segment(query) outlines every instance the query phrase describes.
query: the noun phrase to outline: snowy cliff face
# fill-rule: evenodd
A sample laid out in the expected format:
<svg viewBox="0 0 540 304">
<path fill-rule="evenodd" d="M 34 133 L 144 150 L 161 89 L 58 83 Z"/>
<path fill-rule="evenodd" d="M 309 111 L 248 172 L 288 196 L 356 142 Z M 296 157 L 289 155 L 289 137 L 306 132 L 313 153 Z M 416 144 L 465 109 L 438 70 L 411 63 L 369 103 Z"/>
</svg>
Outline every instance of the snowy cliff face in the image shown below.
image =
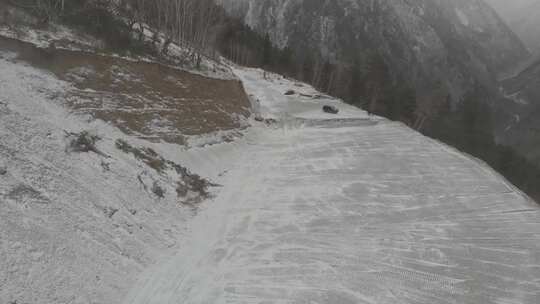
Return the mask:
<svg viewBox="0 0 540 304">
<path fill-rule="evenodd" d="M 248 25 L 261 32 L 268 32 L 275 43 L 281 47 L 288 46 L 296 49 L 314 48 L 330 60 L 351 63 L 369 50 L 374 50 L 383 55 L 395 74 L 412 81 L 420 92 L 428 91 L 441 82 L 456 101 L 469 88 L 474 78 L 489 86 L 493 84 L 495 75 L 513 66 L 529 54 L 517 37 L 511 32 L 494 11 L 481 0 L 422 0 L 418 1 L 396 0 L 337 0 L 333 1 L 313 0 L 219 0 L 230 13 L 243 18 Z"/>
<path fill-rule="evenodd" d="M 396 123 L 385 120 L 322 94 L 309 86 L 265 71 L 237 67 L 233 69 L 253 101 L 253 113 L 260 117 L 273 118 L 260 123 L 254 118 L 235 140 L 217 140 L 207 134 L 197 138 L 200 143 L 189 148 L 122 131 L 113 120 L 110 124 L 79 111 L 70 111 L 68 98 L 75 98 L 78 104 L 89 104 L 88 100 L 75 96 L 77 85 L 27 61 L 0 39 L 0 151 L 0 303 L 64 304 L 295 303 L 346 304 L 359 303 L 416 303 L 420 304 L 473 303 L 491 304 L 510 303 L 537 304 L 540 287 L 540 208 L 482 163 Z M 86 130 L 101 137 L 89 153 L 74 150 L 72 137 L 66 133 Z M 194 190 L 185 185 L 201 185 L 200 176 L 220 186 L 210 187 L 211 198 L 193 206 Z M 197 108 L 212 113 L 212 105 L 201 103 L 202 97 L 190 104 L 189 116 L 177 112 L 180 118 L 195 116 Z M 147 79 L 136 83 L 158 94 L 161 99 L 167 96 Z M 339 108 L 339 116 L 322 112 L 323 104 Z M 162 130 L 166 117 L 156 114 L 155 130 Z M 160 104 L 148 100 L 143 109 L 154 112 Z M 187 81 L 176 81 L 176 91 L 184 92 Z M 159 68 L 164 80 L 172 81 L 164 67 Z M 126 69 L 140 63 L 126 61 L 121 65 Z M 134 110 L 135 102 L 120 108 L 124 111 Z M 111 109 L 115 104 L 102 98 L 103 105 Z M 293 86 L 298 94 L 282 94 Z M 184 128 L 173 126 L 170 131 L 184 132 Z M 118 84 L 122 77 L 110 77 Z"/>
</svg>

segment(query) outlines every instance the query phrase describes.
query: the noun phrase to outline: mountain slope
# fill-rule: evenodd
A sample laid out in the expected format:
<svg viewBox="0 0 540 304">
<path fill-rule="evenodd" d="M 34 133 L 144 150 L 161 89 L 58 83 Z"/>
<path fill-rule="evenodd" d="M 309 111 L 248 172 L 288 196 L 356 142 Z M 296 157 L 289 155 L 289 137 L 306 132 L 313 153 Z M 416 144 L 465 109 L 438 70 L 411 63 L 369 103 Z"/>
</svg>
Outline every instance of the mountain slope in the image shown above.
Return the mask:
<svg viewBox="0 0 540 304">
<path fill-rule="evenodd" d="M 244 139 L 222 148 L 230 168 L 220 181 L 223 186 L 213 203 L 192 222 L 188 246 L 143 275 L 123 303 L 131 304 L 216 303 L 375 303 L 379 304 L 410 303 L 428 304 L 451 303 L 537 303 L 540 273 L 538 255 L 540 236 L 539 206 L 526 198 L 485 165 L 454 150 L 419 134 L 400 124 L 375 117 L 336 100 L 309 98 L 319 93 L 307 85 L 295 86 L 300 94 L 285 97 L 282 92 L 295 85 L 290 80 L 259 70 L 238 68 L 237 72 L 245 84 L 247 92 L 260 101 L 261 116 L 279 118 L 275 125 L 254 124 Z M 339 115 L 325 114 L 320 110 L 325 103 L 340 108 Z"/>
<path fill-rule="evenodd" d="M 514 148 L 531 160 L 538 166 L 540 166 L 540 122 L 538 118 L 540 115 L 540 61 L 537 61 L 519 74 L 514 77 L 506 79 L 501 82 L 501 88 L 504 96 L 499 104 L 499 110 L 501 113 L 499 128 L 497 134 L 499 141 Z"/>
<path fill-rule="evenodd" d="M 445 303 L 457 299 L 462 303 L 537 302 L 539 270 L 537 255 L 540 249 L 538 207 L 484 165 L 401 125 L 378 118 L 333 99 L 322 96 L 311 88 L 259 70 L 237 70 L 263 117 L 275 117 L 278 122 L 252 123 L 245 136 L 233 142 L 186 150 L 178 145 L 151 142 L 127 135 L 109 124 L 71 114 L 63 107 L 61 93 L 70 91 L 72 85 L 16 59 L 13 52 L 0 52 L 0 167 L 8 169 L 0 177 L 0 303 L 70 304 L 149 303 L 231 303 L 312 301 L 322 303 L 394 303 L 405 298 L 418 303 Z M 179 203 L 177 196 L 177 174 L 168 170 L 161 173 L 131 154 L 117 148 L 118 137 L 136 146 L 152 147 L 154 152 L 185 166 L 222 185 L 214 189 L 215 198 L 205 201 L 196 211 Z M 102 137 L 96 147 L 104 154 L 66 152 L 65 131 L 94 130 Z M 338 106 L 340 115 L 322 114 L 323 104 Z M 282 92 L 294 86 L 303 95 L 285 96 Z M 156 182 L 164 191 L 162 199 L 153 188 Z"/>
<path fill-rule="evenodd" d="M 53 100 L 70 87 L 49 74 L 20 63 L 11 62 L 11 54 L 0 51 L 0 165 L 7 171 L 0 178 L 0 303 L 116 303 L 133 281 L 133 277 L 146 266 L 156 261 L 160 255 L 176 245 L 189 213 L 179 207 L 175 196 L 173 179 L 160 175 L 129 155 L 115 148 L 115 138 L 121 138 L 131 143 L 140 143 L 101 121 L 90 123 L 69 114 L 67 110 Z M 109 157 L 104 157 L 94 153 L 66 153 L 67 140 L 64 131 L 77 132 L 88 129 L 105 138 L 98 143 L 98 149 Z M 151 192 L 153 180 L 169 193 L 162 201 Z"/>
<path fill-rule="evenodd" d="M 320 51 L 321 55 L 335 61 L 351 64 L 364 58 L 368 52 L 375 52 L 382 55 L 395 76 L 414 85 L 421 96 L 433 97 L 433 91 L 441 87 L 457 102 L 476 80 L 490 88 L 495 88 L 495 75 L 515 66 L 517 62 L 529 55 L 519 40 L 500 19 L 494 11 L 481 0 L 461 0 L 455 1 L 433 0 L 412 1 L 398 0 L 379 0 L 375 1 L 361 0 L 315 1 L 293 0 L 218 0 L 229 12 L 243 18 L 248 25 L 263 33 L 268 32 L 273 41 L 281 47 L 288 46 L 300 52 L 312 50 Z"/>
<path fill-rule="evenodd" d="M 220 165 L 211 162 L 211 155 L 203 155 L 196 146 L 232 140 L 241 135 L 239 128 L 245 125 L 249 104 L 241 84 L 236 80 L 212 79 L 178 70 L 147 60 L 143 62 L 101 54 L 63 50 L 37 49 L 34 45 L 0 37 L 0 303 L 70 304 L 100 304 L 119 303 L 139 273 L 179 247 L 186 232 L 186 222 L 192 218 L 196 204 L 210 197 L 210 180 L 222 173 Z M 43 41 L 33 30 L 25 34 L 46 44 L 55 33 L 49 33 Z"/>
<path fill-rule="evenodd" d="M 514 0 L 510 1 L 506 0 L 485 0 L 494 7 L 508 24 L 513 31 L 518 34 L 518 35 L 531 51 L 540 57 L 540 18 L 538 17 L 540 14 L 540 0 Z"/>
</svg>

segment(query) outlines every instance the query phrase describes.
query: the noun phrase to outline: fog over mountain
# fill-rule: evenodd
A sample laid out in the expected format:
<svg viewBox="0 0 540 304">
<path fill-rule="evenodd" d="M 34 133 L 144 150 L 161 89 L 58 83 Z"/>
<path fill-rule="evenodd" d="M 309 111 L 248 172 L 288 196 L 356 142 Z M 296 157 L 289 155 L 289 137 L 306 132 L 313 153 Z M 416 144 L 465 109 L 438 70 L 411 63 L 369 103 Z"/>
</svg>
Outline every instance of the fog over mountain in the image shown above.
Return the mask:
<svg viewBox="0 0 540 304">
<path fill-rule="evenodd" d="M 314 52 L 346 66 L 359 61 L 364 66 L 369 53 L 376 53 L 382 57 L 395 83 L 406 83 L 417 91 L 419 111 L 433 120 L 438 107 L 450 97 L 455 105 L 479 84 L 492 93 L 496 91 L 498 75 L 512 69 L 529 54 L 518 38 L 486 2 L 477 0 L 458 0 L 452 1 L 430 0 L 415 1 L 365 0 L 346 1 L 268 0 L 219 0 L 221 4 L 232 14 L 240 17 L 252 28 L 261 33 L 268 33 L 275 44 L 281 47 L 289 47 L 299 53 Z M 373 95 L 367 94 L 363 99 L 372 99 Z"/>
<path fill-rule="evenodd" d="M 540 55 L 540 0 L 486 0 L 489 4 L 493 6 L 512 29 L 520 37 L 530 50 L 536 54 Z"/>
<path fill-rule="evenodd" d="M 232 15 L 238 17 L 251 28 L 263 35 L 267 34 L 275 45 L 295 51 L 300 62 L 300 72 L 294 75 L 317 86 L 331 95 L 335 95 L 376 114 L 403 121 L 422 132 L 485 160 L 524 189 L 538 188 L 534 181 L 540 162 L 540 145 L 536 123 L 538 75 L 532 67 L 515 79 L 510 79 L 534 59 L 522 40 L 527 41 L 528 48 L 533 50 L 535 39 L 523 39 L 539 31 L 532 24 L 538 21 L 535 14 L 538 1 L 430 0 L 216 0 Z M 328 90 L 310 77 L 305 77 L 306 66 L 316 61 L 317 56 L 327 57 L 339 67 L 336 73 L 324 72 L 332 81 L 338 78 L 338 90 Z M 414 115 L 394 115 L 395 110 L 409 107 L 410 95 L 414 95 Z M 404 94 L 400 86 L 412 87 L 412 94 Z M 508 20 L 515 20 L 510 28 Z M 503 19 L 497 11 L 505 13 Z M 372 60 L 373 53 L 379 60 Z"/>
</svg>

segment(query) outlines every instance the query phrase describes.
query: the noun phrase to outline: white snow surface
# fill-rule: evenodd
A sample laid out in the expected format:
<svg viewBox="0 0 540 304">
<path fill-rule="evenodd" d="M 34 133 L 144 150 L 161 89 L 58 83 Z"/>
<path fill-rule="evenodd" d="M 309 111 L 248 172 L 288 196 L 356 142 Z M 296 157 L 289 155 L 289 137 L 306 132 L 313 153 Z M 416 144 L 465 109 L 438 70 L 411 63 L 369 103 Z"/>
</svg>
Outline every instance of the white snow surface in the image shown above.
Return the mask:
<svg viewBox="0 0 540 304">
<path fill-rule="evenodd" d="M 18 62 L 14 54 L 0 51 L 0 165 L 6 168 L 7 173 L 0 176 L 0 303 L 37 304 L 91 303 L 96 304 L 119 303 L 142 270 L 178 250 L 180 242 L 187 230 L 185 224 L 194 214 L 193 209 L 180 205 L 176 193 L 177 177 L 174 172 L 159 174 L 131 155 L 118 150 L 115 146 L 116 139 L 123 139 L 135 146 L 151 147 L 169 159 L 179 163 L 188 158 L 189 164 L 181 164 L 203 169 L 210 160 L 198 154 L 190 158 L 191 153 L 175 145 L 155 144 L 127 136 L 114 127 L 99 121 L 88 121 L 83 117 L 72 115 L 62 105 L 63 93 L 70 90 L 70 84 L 59 80 L 53 75 Z M 92 153 L 66 153 L 67 142 L 64 131 L 78 132 L 87 130 L 102 137 L 97 146 L 108 158 Z M 166 191 L 164 199 L 158 199 L 150 189 L 155 181 Z M 217 167 L 206 172 L 219 173 Z"/>
<path fill-rule="evenodd" d="M 217 180 L 222 186 L 214 200 L 205 204 L 189 225 L 189 233 L 176 255 L 145 270 L 124 300 L 125 304 L 211 303 L 482 303 L 540 303 L 540 207 L 483 163 L 415 132 L 400 124 L 369 116 L 362 111 L 332 99 L 315 99 L 299 96 L 284 96 L 284 92 L 291 88 L 303 94 L 317 93 L 307 85 L 297 86 L 292 82 L 275 75 L 266 81 L 261 70 L 237 68 L 236 73 L 242 80 L 261 116 L 278 118 L 276 124 L 253 123 L 243 138 L 234 142 L 200 149 L 201 157 L 208 157 L 208 166 L 202 172 L 216 166 L 223 172 Z M 325 114 L 320 110 L 323 104 L 333 104 L 342 110 L 338 115 Z"/>
<path fill-rule="evenodd" d="M 62 105 L 62 94 L 70 85 L 45 72 L 17 62 L 14 54 L 0 52 L 0 167 L 6 167 L 7 174 L 0 176 L 0 303 L 39 304 L 299 303 L 540 303 L 540 208 L 484 164 L 398 124 L 389 122 L 316 92 L 313 88 L 267 73 L 267 80 L 261 70 L 236 68 L 235 73 L 241 78 L 259 116 L 276 119 L 276 123 L 253 122 L 234 142 L 219 144 L 220 133 L 192 139 L 190 150 L 173 144 L 153 143 L 125 135 L 111 125 L 70 114 Z M 141 162 L 113 147 L 119 137 L 136 146 L 151 147 L 163 156 L 222 186 L 214 188 L 214 197 L 195 210 L 180 205 L 175 194 L 175 175 L 171 172 L 160 175 Z M 91 153 L 67 153 L 64 130 L 74 132 L 89 130 L 103 137 L 97 147 L 110 158 Z M 156 181 L 165 189 L 165 198 L 159 199 L 148 188 Z M 326 103 L 340 108 L 339 115 L 325 114 L 320 110 Z M 290 88 L 298 94 L 284 96 Z"/>
<path fill-rule="evenodd" d="M 0 52 L 0 169 L 6 169 L 0 175 L 0 303 L 34 304 L 305 303 L 483 303 L 540 303 L 540 208 L 483 163 L 416 133 L 401 124 L 389 122 L 317 92 L 312 87 L 255 69 L 235 68 L 236 75 L 243 81 L 257 115 L 277 120 L 273 123 L 255 122 L 246 130 L 189 137 L 189 149 L 172 144 L 152 143 L 126 135 L 111 125 L 70 114 L 62 105 L 62 96 L 71 86 L 50 74 L 17 62 L 15 54 Z M 221 185 L 214 189 L 214 197 L 195 210 L 177 202 L 175 172 L 158 173 L 113 145 L 120 137 L 135 146 L 151 147 L 162 155 Z M 55 32 L 19 28 L 0 27 L 0 34 L 47 47 L 50 40 L 67 40 L 83 47 L 95 48 L 100 42 L 60 26 Z M 67 153 L 64 131 L 77 132 L 87 129 L 103 138 L 97 145 L 109 158 L 92 153 Z M 233 77 L 229 70 L 203 58 L 204 75 L 226 79 Z M 156 181 L 165 191 L 165 197 L 159 200 L 150 189 Z M 324 104 L 339 107 L 339 115 L 325 114 L 320 110 Z M 170 53 L 180 57 L 187 50 L 172 44 Z M 456 11 L 463 25 L 473 24 L 462 11 Z M 165 121 L 156 121 L 155 128 L 168 127 Z M 290 97 L 283 94 L 290 88 L 297 92 Z M 234 138 L 234 142 L 223 143 L 223 138 Z"/>
<path fill-rule="evenodd" d="M 457 8 L 455 10 L 458 17 L 462 25 L 467 26 L 471 25 L 470 24 L 469 20 L 466 14 L 461 10 Z"/>
</svg>

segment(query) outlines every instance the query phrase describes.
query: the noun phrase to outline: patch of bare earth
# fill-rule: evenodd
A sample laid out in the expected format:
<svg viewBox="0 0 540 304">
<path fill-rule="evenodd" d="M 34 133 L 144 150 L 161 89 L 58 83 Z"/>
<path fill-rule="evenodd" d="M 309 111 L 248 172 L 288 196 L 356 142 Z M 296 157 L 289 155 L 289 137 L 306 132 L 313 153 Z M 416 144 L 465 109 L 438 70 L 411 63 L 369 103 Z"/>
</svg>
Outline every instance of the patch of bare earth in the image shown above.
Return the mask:
<svg viewBox="0 0 540 304">
<path fill-rule="evenodd" d="M 40 49 L 30 44 L 11 39 L 0 37 L 0 48 L 17 53 L 17 59 L 53 73 L 59 78 L 74 84 L 74 89 L 65 93 L 66 105 L 75 113 L 91 115 L 94 119 L 100 119 L 115 125 L 127 134 L 155 141 L 183 144 L 185 135 L 199 135 L 219 131 L 236 129 L 242 126 L 242 117 L 249 116 L 249 102 L 241 83 L 236 80 L 213 79 L 193 74 L 156 63 L 132 61 L 117 57 L 105 56 L 82 52 L 54 49 Z"/>
</svg>

